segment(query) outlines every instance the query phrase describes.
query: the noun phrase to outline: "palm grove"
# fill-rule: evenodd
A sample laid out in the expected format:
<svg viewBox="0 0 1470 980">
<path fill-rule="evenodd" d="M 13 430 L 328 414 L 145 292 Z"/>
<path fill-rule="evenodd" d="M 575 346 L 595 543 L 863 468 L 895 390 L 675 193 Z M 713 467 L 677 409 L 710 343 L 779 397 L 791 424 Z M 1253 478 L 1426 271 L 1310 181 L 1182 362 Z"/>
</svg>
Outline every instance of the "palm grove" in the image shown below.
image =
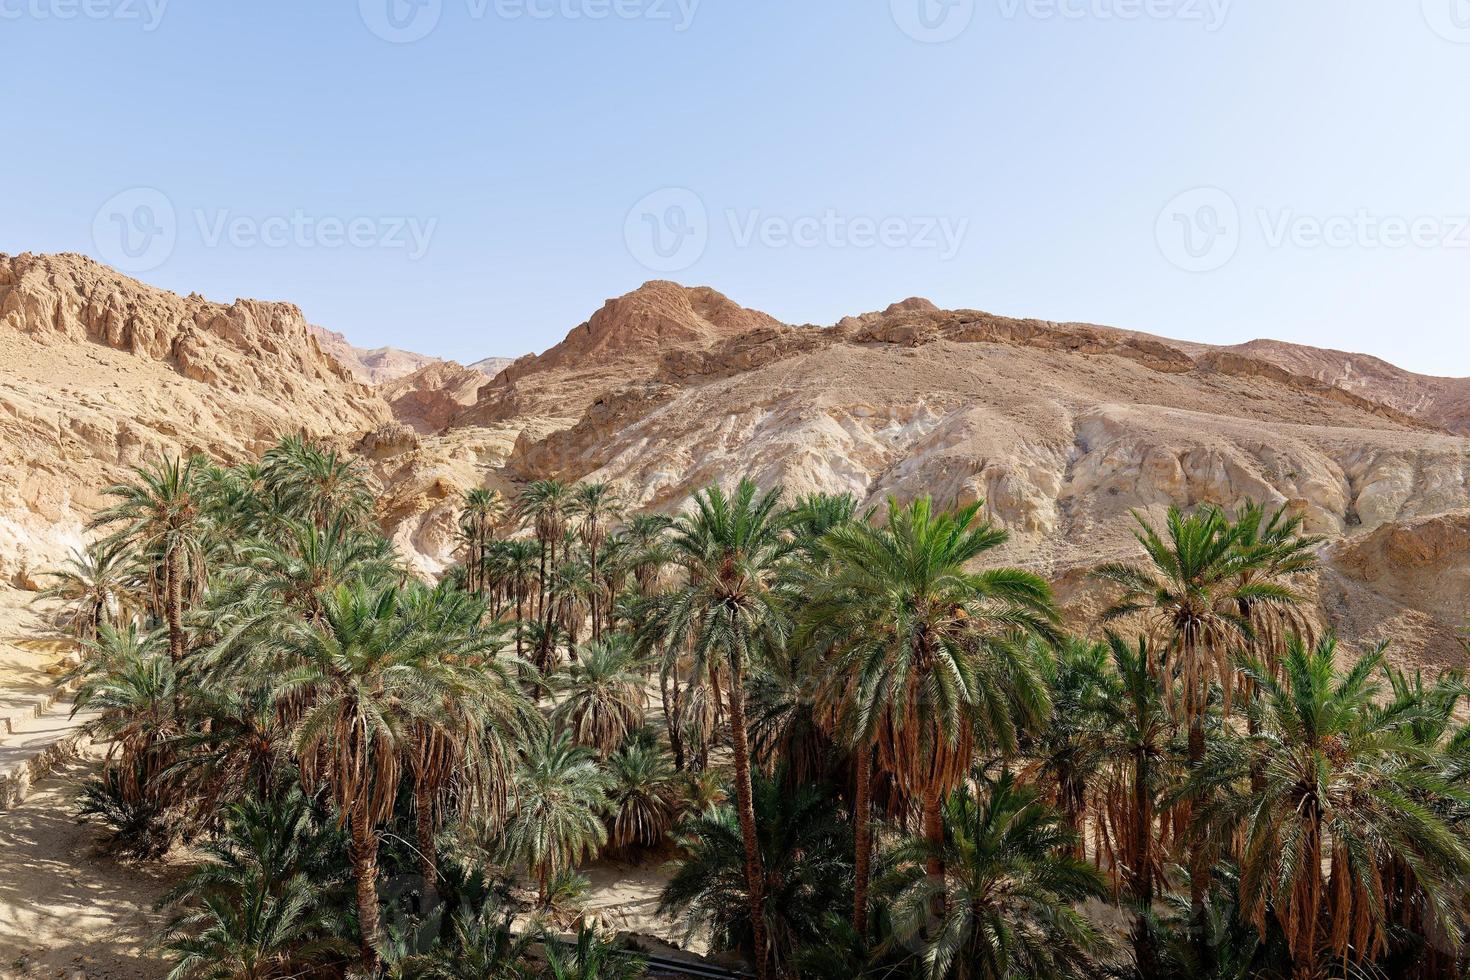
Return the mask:
<svg viewBox="0 0 1470 980">
<path fill-rule="evenodd" d="M 77 704 L 111 752 L 81 802 L 114 850 L 147 861 L 185 843 L 199 860 L 166 901 L 175 919 L 158 943 L 177 977 L 637 977 L 642 960 L 577 914 L 588 880 L 577 870 L 600 855 L 669 866 L 660 910 L 761 977 L 870 978 L 1464 976 L 1470 906 L 1470 728 L 1461 724 L 1467 689 L 1458 673 L 1428 678 L 1391 669 L 1381 648 L 1352 653 L 1314 631 L 1298 594 L 1319 543 L 1283 511 L 1205 508 L 1139 528 L 1140 559 L 1096 570 L 1113 603 L 1098 623 L 1063 624 L 1045 580 L 986 559 L 1007 537 L 972 506 L 946 510 L 924 499 L 862 514 L 850 498 L 710 487 L 675 517 L 629 513 L 608 485 L 536 481 L 511 501 L 479 489 L 462 501 L 460 562 L 433 586 L 415 577 L 373 524 L 373 487 L 357 461 L 290 437 L 255 462 L 226 468 L 200 458 L 158 461 L 109 491 L 96 543 L 54 574 L 62 621 L 80 645 Z"/>
</svg>

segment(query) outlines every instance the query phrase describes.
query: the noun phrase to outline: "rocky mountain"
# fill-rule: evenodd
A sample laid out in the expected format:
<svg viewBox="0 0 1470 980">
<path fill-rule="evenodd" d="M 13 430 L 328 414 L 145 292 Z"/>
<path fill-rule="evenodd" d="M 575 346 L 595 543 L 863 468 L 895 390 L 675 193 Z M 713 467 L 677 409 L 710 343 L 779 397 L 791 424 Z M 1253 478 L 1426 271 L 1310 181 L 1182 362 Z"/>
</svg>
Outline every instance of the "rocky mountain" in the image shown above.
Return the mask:
<svg viewBox="0 0 1470 980">
<path fill-rule="evenodd" d="M 672 512 L 698 487 L 750 475 L 765 485 L 853 494 L 866 504 L 927 493 L 947 502 L 984 499 L 987 513 L 1013 533 L 1007 556 L 1047 573 L 1071 608 L 1086 614 L 1099 601 L 1086 573 L 1097 561 L 1135 554 L 1132 511 L 1158 520 L 1170 504 L 1234 506 L 1246 497 L 1290 506 L 1327 539 L 1324 571 L 1310 587 L 1322 621 L 1354 640 L 1392 638 L 1402 659 L 1451 662 L 1470 587 L 1470 444 L 1454 393 L 1470 382 L 1422 378 L 1370 358 L 1261 342 L 1219 349 L 1091 325 L 1012 319 L 975 310 L 942 310 L 915 298 L 826 327 L 788 326 L 710 290 L 656 281 L 610 302 L 546 353 L 518 359 L 490 378 L 484 370 L 437 360 L 370 390 L 332 359 L 294 306 L 241 300 L 227 306 L 150 288 L 75 256 L 0 258 L 0 567 L 8 575 L 80 539 L 80 521 L 102 482 L 158 450 L 204 449 L 232 459 L 301 426 L 360 451 L 383 487 L 380 516 L 386 530 L 426 573 L 442 568 L 452 553 L 457 500 L 471 486 L 514 487 L 539 477 L 608 480 L 637 507 Z"/>
<path fill-rule="evenodd" d="M 493 378 L 514 362 L 515 358 L 501 357 L 487 357 L 472 363 L 468 366 L 482 373 L 488 377 Z"/>
<path fill-rule="evenodd" d="M 1271 340 L 1255 340 L 1229 349 L 1257 359 L 1273 363 L 1297 374 L 1304 375 L 1384 403 L 1427 420 L 1462 435 L 1470 435 L 1470 379 L 1425 376 L 1406 371 L 1373 356 L 1314 348 Z"/>
<path fill-rule="evenodd" d="M 79 255 L 0 255 L 0 538 L 0 580 L 56 560 L 82 541 L 82 521 L 100 501 L 98 490 L 160 452 L 208 451 L 228 460 L 259 452 L 285 432 L 331 435 L 370 430 L 390 420 L 388 406 L 321 349 L 300 310 L 292 304 L 242 300 L 227 305 L 149 287 Z"/>
<path fill-rule="evenodd" d="M 370 385 L 377 385 L 396 380 L 412 373 L 427 365 L 437 362 L 438 358 L 390 347 L 366 349 L 353 346 L 344 334 L 313 325 L 310 329 L 322 350 L 344 367 L 360 382 Z"/>
</svg>

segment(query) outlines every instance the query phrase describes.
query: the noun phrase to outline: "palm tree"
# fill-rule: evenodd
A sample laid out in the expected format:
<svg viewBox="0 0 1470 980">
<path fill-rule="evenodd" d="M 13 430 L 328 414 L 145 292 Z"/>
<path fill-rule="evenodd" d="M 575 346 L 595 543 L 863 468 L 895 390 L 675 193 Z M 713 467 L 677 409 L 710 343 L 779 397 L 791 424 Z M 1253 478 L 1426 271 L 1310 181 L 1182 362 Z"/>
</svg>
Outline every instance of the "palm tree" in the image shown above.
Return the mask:
<svg viewBox="0 0 1470 980">
<path fill-rule="evenodd" d="M 517 770 L 514 803 L 500 843 L 506 857 L 524 864 L 537 883 L 539 899 L 544 907 L 550 897 L 550 880 L 585 859 L 590 859 L 607 842 L 607 832 L 602 820 L 611 781 L 592 750 L 575 745 L 567 733 L 549 733 L 531 742 Z"/>
<path fill-rule="evenodd" d="M 247 801 L 227 807 L 223 817 L 225 832 L 218 838 L 202 845 L 206 861 L 195 868 L 184 881 L 166 896 L 163 902 L 191 907 L 170 923 L 162 948 L 176 958 L 169 980 L 274 980 L 297 975 L 339 960 L 351 951 L 336 912 L 341 876 L 334 870 L 342 842 L 327 828 L 317 826 L 306 798 L 297 790 L 284 798 L 267 801 Z"/>
<path fill-rule="evenodd" d="M 590 609 L 592 637 L 595 641 L 601 637 L 601 614 L 604 583 L 599 571 L 599 557 L 612 525 L 622 516 L 623 506 L 614 488 L 604 482 L 580 483 L 574 489 L 569 512 L 578 519 L 578 533 L 588 556 L 590 581 L 592 587 Z"/>
<path fill-rule="evenodd" d="M 930 980 L 1047 980 L 1094 975 L 1093 956 L 1106 948 L 1106 941 L 1074 905 L 1106 894 L 1103 879 L 1088 863 L 1070 854 L 1077 835 L 1041 798 L 1037 789 L 1020 786 L 1008 771 L 994 782 L 986 782 L 979 798 L 966 786 L 951 794 L 944 806 L 945 835 L 940 845 L 944 877 L 936 879 L 925 870 L 934 863 L 934 842 L 922 837 L 900 846 L 892 858 L 896 868 L 881 885 L 892 897 L 891 914 L 896 939 L 919 951 Z M 944 916 L 934 922 L 935 892 L 946 895 Z"/>
<path fill-rule="evenodd" d="M 762 980 L 769 976 L 766 925 L 762 915 L 764 879 L 752 801 L 750 752 L 745 707 L 746 670 L 754 657 L 782 645 L 787 631 L 778 589 L 782 567 L 793 547 L 778 510 L 781 496 L 779 487 L 761 495 L 753 482 L 743 479 L 731 497 L 715 486 L 694 495 L 694 510 L 677 518 L 669 545 L 675 562 L 685 573 L 684 581 L 669 594 L 660 625 L 671 651 L 688 642 L 697 661 L 727 669 L 738 817 L 744 841 L 747 880 L 757 975 Z"/>
<path fill-rule="evenodd" d="M 521 494 L 515 508 L 516 516 L 532 529 L 539 547 L 539 572 L 537 577 L 540 587 L 537 611 L 540 617 L 549 622 L 550 616 L 550 571 L 556 567 L 556 545 L 563 539 L 571 503 L 571 491 L 567 485 L 555 479 L 547 479 L 530 483 Z"/>
<path fill-rule="evenodd" d="M 467 573 L 467 588 L 478 593 L 483 592 L 485 587 L 485 563 L 487 546 L 491 538 L 492 527 L 504 517 L 505 504 L 499 492 L 491 489 L 475 488 L 466 493 L 459 527 L 466 551 L 465 566 Z"/>
<path fill-rule="evenodd" d="M 1436 751 L 1418 738 L 1414 725 L 1425 718 L 1424 707 L 1413 699 L 1397 698 L 1381 707 L 1382 646 L 1363 654 L 1345 672 L 1336 670 L 1337 641 L 1329 635 L 1310 650 L 1300 639 L 1291 639 L 1279 681 L 1259 662 L 1246 669 L 1263 693 L 1260 733 L 1219 743 L 1190 783 L 1196 795 L 1211 790 L 1225 799 L 1198 818 L 1216 836 L 1244 832 L 1239 890 L 1244 908 L 1263 933 L 1269 908 L 1283 929 L 1297 978 L 1317 978 L 1328 957 L 1342 964 L 1366 962 L 1384 953 L 1396 911 L 1385 901 L 1383 869 L 1393 866 L 1413 868 L 1416 886 L 1451 943 L 1457 944 L 1469 917 L 1463 906 L 1464 887 L 1470 880 L 1470 841 L 1444 821 L 1442 805 L 1449 800 L 1462 804 L 1465 796 L 1436 774 Z M 1249 790 L 1252 770 L 1265 774 L 1261 792 Z"/>
<path fill-rule="evenodd" d="M 59 616 L 59 624 L 81 641 L 95 640 L 104 623 L 115 626 L 128 616 L 137 603 L 137 585 L 131 573 L 128 549 L 119 543 L 97 542 L 80 551 L 74 551 L 61 567 L 46 574 L 56 581 L 40 594 L 40 598 L 61 600 L 62 606 Z"/>
<path fill-rule="evenodd" d="M 287 436 L 262 457 L 261 478 L 264 489 L 278 501 L 285 516 L 310 522 L 324 528 L 333 517 L 341 517 L 358 524 L 366 523 L 373 513 L 374 500 L 372 485 L 364 465 L 360 460 L 342 457 L 336 450 L 327 450 L 302 436 Z"/>
<path fill-rule="evenodd" d="M 407 759 L 412 758 L 419 724 L 439 718 L 443 702 L 425 682 L 421 647 L 413 635 L 412 623 L 400 615 L 398 590 L 392 586 L 375 587 L 361 583 L 339 587 L 324 597 L 321 623 L 309 623 L 285 616 L 269 654 L 277 666 L 276 697 L 281 713 L 294 721 L 294 745 L 307 786 L 325 786 L 350 834 L 363 966 L 373 970 L 378 962 L 379 918 L 377 889 L 379 826 L 391 818 Z"/>
<path fill-rule="evenodd" d="M 575 941 L 565 945 L 559 942 L 547 942 L 544 947 L 546 966 L 541 975 L 542 980 L 639 980 L 645 973 L 645 959 L 628 951 L 620 941 L 603 937 L 584 923 L 579 929 Z"/>
<path fill-rule="evenodd" d="M 199 564 L 205 547 L 203 539 L 206 523 L 196 492 L 198 464 L 196 456 L 182 462 L 175 456 L 135 470 L 137 482 L 112 485 L 102 492 L 117 499 L 117 503 L 99 512 L 88 525 L 94 528 L 122 525 L 106 539 L 108 548 L 124 544 L 157 558 L 157 564 L 152 571 L 155 595 L 162 594 L 162 604 L 169 637 L 169 654 L 176 664 L 183 658 L 186 647 L 183 619 L 185 581 L 203 577 Z"/>
<path fill-rule="evenodd" d="M 920 800 L 923 831 L 930 843 L 931 875 L 942 878 L 942 799 L 964 781 L 978 745 L 1014 752 L 1020 726 L 1041 720 L 1049 711 L 1044 681 L 1021 636 L 1052 638 L 1055 613 L 1047 583 L 1028 572 L 999 568 L 970 573 L 967 566 L 1008 539 L 1005 531 L 977 521 L 980 503 L 937 515 L 927 497 L 905 507 L 890 498 L 885 525 L 854 521 L 835 528 L 824 541 L 833 570 L 817 584 L 805 611 L 805 626 L 829 648 L 825 697 L 836 709 L 860 762 L 856 808 L 858 881 L 854 925 L 860 936 L 865 928 L 866 878 L 871 847 L 867 792 L 873 751 L 905 797 Z"/>
<path fill-rule="evenodd" d="M 1108 716 L 1101 755 L 1111 758 L 1119 792 L 1113 794 L 1121 811 L 1115 835 L 1119 843 L 1117 857 L 1124 870 L 1136 918 L 1132 933 L 1135 965 L 1142 980 L 1154 980 L 1161 975 L 1152 919 L 1156 884 L 1161 878 L 1161 861 L 1154 851 L 1155 813 L 1169 763 L 1171 723 L 1164 680 L 1154 664 L 1157 656 L 1146 637 L 1140 637 L 1135 648 L 1110 631 L 1107 643 L 1117 680 L 1106 685 L 1115 693 L 1103 703 Z"/>
<path fill-rule="evenodd" d="M 826 937 L 829 918 L 846 907 L 850 895 L 852 842 L 850 826 L 843 820 L 833 799 L 817 786 L 807 786 L 791 792 L 780 773 L 770 777 L 756 773 L 752 789 L 761 862 L 770 887 L 762 889 L 760 906 L 753 908 L 745 868 L 744 837 L 736 809 L 727 804 L 691 815 L 679 829 L 678 843 L 687 856 L 662 892 L 660 913 L 681 915 L 688 935 L 705 934 L 715 950 L 743 949 L 759 962 L 764 942 L 780 976 L 804 948 L 818 944 Z M 761 932 L 769 929 L 769 939 L 761 938 Z"/>
<path fill-rule="evenodd" d="M 678 791 L 678 779 L 665 750 L 654 738 L 632 737 L 608 759 L 608 769 L 612 779 L 609 801 L 610 840 L 613 846 L 625 848 L 634 846 L 655 847 L 664 840 L 673 823 Z"/>
<path fill-rule="evenodd" d="M 483 604 L 476 598 L 442 584 L 433 590 L 419 584 L 406 590 L 401 607 L 409 625 L 409 642 L 422 653 L 417 663 L 418 682 L 431 709 L 414 719 L 408 747 L 408 764 L 413 780 L 418 845 L 426 891 L 433 892 L 437 886 L 437 814 L 449 797 L 485 825 L 493 828 L 504 820 L 511 788 L 515 748 L 541 730 L 540 717 L 511 674 L 511 664 L 496 655 L 505 642 L 501 628 L 482 629 Z"/>
<path fill-rule="evenodd" d="M 80 681 L 73 699 L 72 715 L 86 711 L 97 715 L 86 727 L 97 741 L 110 743 L 110 750 L 120 754 L 124 794 L 130 802 L 160 797 L 164 790 L 161 778 L 171 762 L 170 741 L 180 734 L 180 706 L 186 701 L 178 665 L 161 650 L 161 639 L 157 633 L 141 633 L 133 623 L 125 630 L 115 630 L 104 623 L 96 640 L 87 645 L 89 655 L 74 674 Z"/>
<path fill-rule="evenodd" d="M 1224 689 L 1227 706 L 1236 680 L 1231 652 L 1250 638 L 1250 625 L 1240 612 L 1243 604 L 1267 604 L 1289 601 L 1293 594 L 1282 585 L 1247 574 L 1262 556 L 1239 545 L 1241 532 L 1218 507 L 1209 506 L 1187 517 L 1176 507 L 1169 508 L 1164 535 L 1135 512 L 1139 529 L 1135 535 L 1148 557 L 1148 564 L 1110 563 L 1097 567 L 1095 576 L 1121 588 L 1121 598 L 1104 612 L 1105 621 L 1142 614 L 1153 636 L 1165 643 L 1168 656 L 1159 663 L 1173 672 L 1179 683 L 1165 688 L 1176 700 L 1173 708 L 1188 734 L 1188 760 L 1192 769 L 1202 764 L 1206 749 L 1205 723 L 1213 680 Z M 1205 899 L 1209 890 L 1211 857 L 1194 841 L 1189 859 L 1191 903 L 1195 918 L 1196 942 L 1202 945 L 1206 936 Z"/>
<path fill-rule="evenodd" d="M 1067 635 L 1052 657 L 1047 651 L 1037 651 L 1037 659 L 1043 666 L 1053 708 L 1053 720 L 1037 737 L 1031 751 L 1036 757 L 1035 769 L 1050 780 L 1055 788 L 1052 795 L 1067 824 L 1079 833 L 1074 856 L 1084 856 L 1083 839 L 1091 800 L 1107 761 L 1107 726 L 1119 695 L 1112 669 L 1108 645 Z"/>
<path fill-rule="evenodd" d="M 551 680 L 552 688 L 562 691 L 562 699 L 554 714 L 557 723 L 570 734 L 575 743 L 595 749 L 604 759 L 643 725 L 647 702 L 644 677 L 628 637 L 619 635 L 600 641 L 593 641 L 578 648 L 579 656 Z"/>
</svg>

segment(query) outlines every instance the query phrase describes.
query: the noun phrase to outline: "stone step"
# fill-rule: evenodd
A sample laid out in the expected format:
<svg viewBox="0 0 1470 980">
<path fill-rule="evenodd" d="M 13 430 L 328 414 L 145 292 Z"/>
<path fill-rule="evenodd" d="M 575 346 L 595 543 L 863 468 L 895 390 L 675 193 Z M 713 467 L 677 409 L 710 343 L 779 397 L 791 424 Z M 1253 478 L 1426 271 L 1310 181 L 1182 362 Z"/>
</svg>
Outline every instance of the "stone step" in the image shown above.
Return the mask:
<svg viewBox="0 0 1470 980">
<path fill-rule="evenodd" d="M 54 698 L 45 709 L 31 716 L 13 719 L 10 732 L 0 735 L 0 810 L 9 809 L 24 801 L 33 784 L 62 762 L 87 752 L 92 747 L 83 727 L 97 715 L 85 711 L 72 716 L 72 703 L 70 695 L 63 694 Z"/>
</svg>

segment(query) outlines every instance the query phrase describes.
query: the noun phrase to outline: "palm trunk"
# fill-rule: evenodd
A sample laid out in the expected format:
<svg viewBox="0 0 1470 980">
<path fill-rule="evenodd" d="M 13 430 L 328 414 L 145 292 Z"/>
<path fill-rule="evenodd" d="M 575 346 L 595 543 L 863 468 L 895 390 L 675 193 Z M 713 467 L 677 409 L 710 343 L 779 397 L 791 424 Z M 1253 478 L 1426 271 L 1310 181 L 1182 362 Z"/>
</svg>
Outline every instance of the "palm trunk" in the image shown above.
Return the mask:
<svg viewBox="0 0 1470 980">
<path fill-rule="evenodd" d="M 1207 962 L 1208 948 L 1208 936 L 1205 904 L 1211 877 L 1211 871 L 1203 841 L 1196 834 L 1189 842 L 1189 861 L 1191 921 L 1194 932 L 1193 942 L 1201 964 Z M 1202 710 L 1190 720 L 1188 739 L 1188 759 L 1191 772 L 1196 772 L 1204 760 L 1205 748 L 1204 715 Z M 1205 805 L 1205 801 L 1201 800 L 1195 805 Z M 1190 807 L 1188 812 L 1193 813 L 1194 807 Z"/>
<path fill-rule="evenodd" d="M 945 867 L 942 852 L 944 841 L 944 832 L 941 795 L 937 787 L 931 784 L 925 787 L 922 798 L 922 829 L 924 837 L 931 849 L 926 861 L 926 874 L 930 877 L 932 886 L 942 889 L 945 872 Z M 941 891 L 936 901 L 938 908 L 942 910 L 943 897 Z"/>
<path fill-rule="evenodd" d="M 743 667 L 739 651 L 732 651 L 730 658 L 731 675 L 730 694 L 735 780 L 739 820 L 744 846 L 747 884 L 757 980 L 769 980 L 769 962 L 764 915 L 764 868 L 759 848 L 754 811 L 748 739 L 745 723 L 743 680 Z"/>
<path fill-rule="evenodd" d="M 184 634 L 182 623 L 182 573 L 179 546 L 175 545 L 167 550 L 165 557 L 165 612 L 169 637 L 169 647 L 171 660 L 176 664 L 183 658 L 185 650 Z"/>
<path fill-rule="evenodd" d="M 860 940 L 866 940 L 868 920 L 868 891 L 872 850 L 871 815 L 872 747 L 865 743 L 858 749 L 857 782 L 854 807 L 855 837 L 855 885 L 853 919 L 853 927 Z"/>
<path fill-rule="evenodd" d="M 420 777 L 415 787 L 416 826 L 421 863 L 421 872 L 424 879 L 424 895 L 426 899 L 431 895 L 437 894 L 437 861 L 436 838 L 433 812 L 434 794 L 428 780 Z"/>
<path fill-rule="evenodd" d="M 365 815 L 359 812 L 352 815 L 350 854 L 355 882 L 361 949 L 361 960 L 365 971 L 370 974 L 376 971 L 378 963 L 379 914 L 377 892 L 377 863 L 378 841 L 374 831 Z"/>
<path fill-rule="evenodd" d="M 1145 749 L 1135 749 L 1134 768 L 1134 839 L 1133 896 L 1138 911 L 1132 935 L 1136 964 L 1141 980 L 1153 980 L 1160 975 L 1152 933 L 1146 918 L 1154 902 L 1152 864 L 1153 800 L 1149 785 L 1148 763 Z"/>
</svg>

